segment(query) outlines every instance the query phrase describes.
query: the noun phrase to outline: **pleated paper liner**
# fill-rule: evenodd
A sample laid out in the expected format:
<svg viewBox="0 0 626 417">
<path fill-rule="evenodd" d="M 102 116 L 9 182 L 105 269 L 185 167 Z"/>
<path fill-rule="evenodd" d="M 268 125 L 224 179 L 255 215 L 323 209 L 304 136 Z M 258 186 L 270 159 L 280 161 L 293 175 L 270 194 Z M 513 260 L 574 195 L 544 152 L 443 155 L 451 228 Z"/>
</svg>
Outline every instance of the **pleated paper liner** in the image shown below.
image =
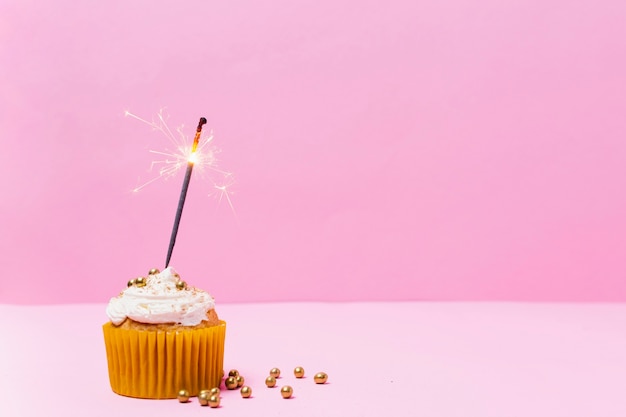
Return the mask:
<svg viewBox="0 0 626 417">
<path fill-rule="evenodd" d="M 155 331 L 117 328 L 109 322 L 103 325 L 110 382 L 113 391 L 121 395 L 140 398 L 157 399 L 176 398 L 179 390 L 185 389 L 194 397 L 202 390 L 220 386 L 223 367 L 224 347 L 226 324 L 223 320 L 219 325 L 196 329 L 178 329 L 170 331 Z"/>
</svg>

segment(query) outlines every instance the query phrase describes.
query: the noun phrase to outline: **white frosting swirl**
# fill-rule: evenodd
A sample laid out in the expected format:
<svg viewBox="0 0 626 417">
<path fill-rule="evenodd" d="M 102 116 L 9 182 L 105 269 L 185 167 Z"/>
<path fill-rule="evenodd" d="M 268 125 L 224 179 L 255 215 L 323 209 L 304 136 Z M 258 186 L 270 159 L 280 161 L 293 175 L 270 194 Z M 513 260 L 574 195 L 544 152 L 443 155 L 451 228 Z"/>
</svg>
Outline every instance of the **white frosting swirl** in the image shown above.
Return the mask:
<svg viewBox="0 0 626 417">
<path fill-rule="evenodd" d="M 194 326 L 206 319 L 207 312 L 215 307 L 215 303 L 213 297 L 205 291 L 194 288 L 189 288 L 182 290 L 176 288 L 176 283 L 179 278 L 174 268 L 169 267 L 158 274 L 148 276 L 144 287 L 130 286 L 116 297 L 112 297 L 105 311 L 113 324 L 120 325 L 127 317 L 138 322 L 150 324 L 169 323 L 175 323 L 187 326 Z"/>
</svg>

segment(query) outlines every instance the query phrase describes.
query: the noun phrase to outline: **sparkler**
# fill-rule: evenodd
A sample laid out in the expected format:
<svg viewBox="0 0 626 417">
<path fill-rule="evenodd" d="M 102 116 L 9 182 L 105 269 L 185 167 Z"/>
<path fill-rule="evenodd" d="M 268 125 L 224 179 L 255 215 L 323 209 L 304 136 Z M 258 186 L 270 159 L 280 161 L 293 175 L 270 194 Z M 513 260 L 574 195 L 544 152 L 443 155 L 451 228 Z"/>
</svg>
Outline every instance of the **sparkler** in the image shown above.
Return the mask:
<svg viewBox="0 0 626 417">
<path fill-rule="evenodd" d="M 182 126 L 175 129 L 177 136 L 169 127 L 161 110 L 157 115 L 159 120 L 148 121 L 127 111 L 124 114 L 150 126 L 164 135 L 175 149 L 152 150 L 148 151 L 163 158 L 152 161 L 151 168 L 160 167 L 157 176 L 136 187 L 131 191 L 138 192 L 150 184 L 160 179 L 166 179 L 174 175 L 181 169 L 186 166 L 186 170 L 170 241 L 166 261 L 167 268 L 173 251 L 192 172 L 195 168 L 201 174 L 209 173 L 208 178 L 213 185 L 212 190 L 209 194 L 215 197 L 220 204 L 222 200 L 226 200 L 231 210 L 235 212 L 230 196 L 231 192 L 229 188 L 234 184 L 232 173 L 223 170 L 218 168 L 216 155 L 220 151 L 211 144 L 213 139 L 212 131 L 209 135 L 201 137 L 202 127 L 206 122 L 206 118 L 201 118 L 198 124 L 192 144 L 189 144 L 189 137 L 183 133 Z"/>
<path fill-rule="evenodd" d="M 201 117 L 198 124 L 191 150 L 191 155 L 188 162 L 177 209 L 174 223 L 170 239 L 167 255 L 165 266 L 167 268 L 169 264 L 175 243 L 185 201 L 187 192 L 193 169 L 195 163 L 194 158 L 198 145 L 203 125 L 207 123 L 207 118 Z"/>
</svg>

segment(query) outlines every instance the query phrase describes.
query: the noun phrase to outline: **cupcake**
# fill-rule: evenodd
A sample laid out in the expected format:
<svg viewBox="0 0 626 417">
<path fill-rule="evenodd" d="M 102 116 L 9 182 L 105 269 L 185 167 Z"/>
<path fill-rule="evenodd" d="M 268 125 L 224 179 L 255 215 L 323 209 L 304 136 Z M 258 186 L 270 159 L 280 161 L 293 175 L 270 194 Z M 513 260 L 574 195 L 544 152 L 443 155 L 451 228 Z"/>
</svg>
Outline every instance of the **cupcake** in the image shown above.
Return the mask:
<svg viewBox="0 0 626 417">
<path fill-rule="evenodd" d="M 188 286 L 170 266 L 161 272 L 153 269 L 147 278 L 138 278 L 129 282 L 128 288 L 110 300 L 106 311 L 110 321 L 103 325 L 110 382 L 113 391 L 118 394 L 131 397 L 156 399 L 175 398 L 179 390 L 186 389 L 193 397 L 201 390 L 219 386 L 222 377 L 224 346 L 226 323 L 218 318 L 213 297 L 205 291 Z"/>
</svg>

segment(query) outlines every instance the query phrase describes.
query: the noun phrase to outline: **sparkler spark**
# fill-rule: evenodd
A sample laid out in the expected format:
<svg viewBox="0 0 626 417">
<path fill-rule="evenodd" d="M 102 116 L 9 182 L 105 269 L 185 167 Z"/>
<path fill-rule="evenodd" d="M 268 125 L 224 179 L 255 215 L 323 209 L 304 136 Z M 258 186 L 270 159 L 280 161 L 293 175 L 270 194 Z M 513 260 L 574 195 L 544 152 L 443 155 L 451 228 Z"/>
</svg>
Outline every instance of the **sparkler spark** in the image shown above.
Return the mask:
<svg viewBox="0 0 626 417">
<path fill-rule="evenodd" d="M 219 168 L 217 156 L 221 150 L 212 144 L 214 137 L 212 129 L 207 135 L 202 135 L 194 152 L 192 148 L 193 138 L 184 133 L 184 124 L 172 131 L 168 125 L 162 109 L 157 114 L 156 120 L 149 121 L 125 110 L 125 116 L 133 118 L 147 125 L 167 138 L 168 145 L 161 150 L 149 149 L 150 153 L 156 155 L 157 159 L 151 160 L 149 172 L 156 171 L 156 176 L 134 188 L 132 192 L 136 193 L 158 180 L 164 180 L 174 176 L 181 170 L 185 168 L 189 162 L 193 163 L 197 175 L 199 174 L 202 179 L 209 181 L 212 185 L 209 196 L 214 196 L 220 204 L 222 200 L 226 200 L 231 210 L 235 213 L 231 198 L 232 193 L 231 188 L 234 184 L 233 174 Z"/>
</svg>

